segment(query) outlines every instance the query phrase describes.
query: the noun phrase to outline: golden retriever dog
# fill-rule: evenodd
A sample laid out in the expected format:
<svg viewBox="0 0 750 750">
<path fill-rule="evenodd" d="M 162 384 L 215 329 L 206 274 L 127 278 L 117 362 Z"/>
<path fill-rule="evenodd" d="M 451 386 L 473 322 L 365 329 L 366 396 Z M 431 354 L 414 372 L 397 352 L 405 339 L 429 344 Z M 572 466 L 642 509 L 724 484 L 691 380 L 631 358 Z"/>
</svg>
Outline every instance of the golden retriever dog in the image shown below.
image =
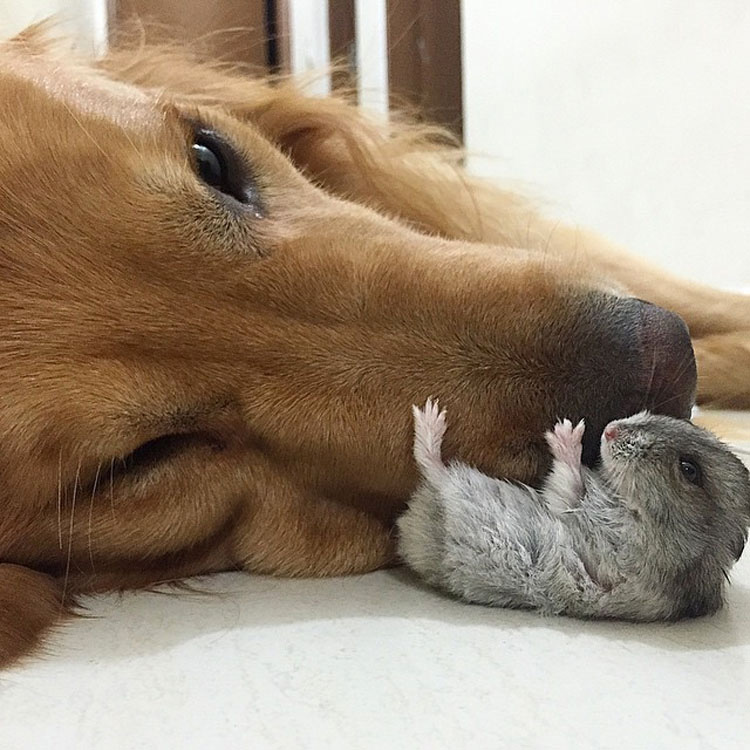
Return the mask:
<svg viewBox="0 0 750 750">
<path fill-rule="evenodd" d="M 0 47 L 0 594 L 0 663 L 7 664 L 32 649 L 83 593 L 144 586 L 233 568 L 285 576 L 330 576 L 369 571 L 394 563 L 393 523 L 417 480 L 411 456 L 411 405 L 442 394 L 456 419 L 446 439 L 445 452 L 495 475 L 536 482 L 549 466 L 542 434 L 559 416 L 588 420 L 589 461 L 604 423 L 642 408 L 687 417 L 696 394 L 703 402 L 750 406 L 750 299 L 688 283 L 639 261 L 594 235 L 547 220 L 521 197 L 472 178 L 460 168 L 460 154 L 428 129 L 371 120 L 344 100 L 307 98 L 289 82 L 268 82 L 197 61 L 175 49 L 122 46 L 100 61 L 71 60 L 33 28 Z"/>
</svg>

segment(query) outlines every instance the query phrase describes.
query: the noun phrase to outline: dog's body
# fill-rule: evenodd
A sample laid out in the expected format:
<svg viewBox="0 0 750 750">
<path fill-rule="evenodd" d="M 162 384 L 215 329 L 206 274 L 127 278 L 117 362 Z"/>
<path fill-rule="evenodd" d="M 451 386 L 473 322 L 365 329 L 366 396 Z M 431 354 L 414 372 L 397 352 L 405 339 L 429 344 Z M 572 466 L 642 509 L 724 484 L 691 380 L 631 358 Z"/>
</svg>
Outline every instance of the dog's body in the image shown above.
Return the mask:
<svg viewBox="0 0 750 750">
<path fill-rule="evenodd" d="M 407 406 L 438 392 L 451 392 L 459 426 L 445 449 L 487 472 L 526 481 L 538 480 L 548 466 L 542 431 L 559 413 L 586 419 L 594 440 L 583 452 L 590 457 L 603 424 L 644 408 L 684 417 L 694 399 L 695 369 L 687 333 L 677 316 L 612 289 L 670 308 L 687 320 L 698 359 L 699 397 L 727 404 L 749 405 L 750 300 L 679 281 L 587 235 L 543 219 L 519 197 L 470 179 L 456 164 L 456 153 L 433 145 L 421 130 L 373 124 L 346 102 L 307 98 L 287 84 L 274 86 L 195 63 L 175 52 L 121 49 L 96 65 L 64 61 L 33 30 L 0 48 L 0 133 L 0 457 L 0 663 L 29 650 L 76 593 L 135 586 L 236 567 L 283 575 L 329 575 L 372 570 L 393 560 L 392 523 L 415 484 Z"/>
</svg>

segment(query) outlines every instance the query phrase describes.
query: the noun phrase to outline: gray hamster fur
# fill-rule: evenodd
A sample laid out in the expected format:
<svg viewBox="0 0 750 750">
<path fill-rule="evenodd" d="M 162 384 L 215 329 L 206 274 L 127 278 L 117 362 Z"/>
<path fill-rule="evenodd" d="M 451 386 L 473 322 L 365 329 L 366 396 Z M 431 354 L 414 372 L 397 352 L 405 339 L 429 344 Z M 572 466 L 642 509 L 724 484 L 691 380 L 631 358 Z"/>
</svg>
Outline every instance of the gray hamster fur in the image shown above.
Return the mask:
<svg viewBox="0 0 750 750">
<path fill-rule="evenodd" d="M 724 585 L 728 571 L 742 553 L 750 524 L 750 475 L 742 462 L 711 433 L 687 421 L 644 413 L 608 424 L 601 438 L 602 463 L 595 471 L 581 465 L 582 423 L 560 422 L 545 436 L 553 454 L 553 466 L 540 490 L 488 476 L 463 463 L 442 464 L 441 447 L 446 414 L 429 400 L 423 410 L 414 407 L 415 427 L 414 453 L 423 479 L 398 523 L 401 559 L 431 584 L 470 602 L 586 618 L 615 618 L 640 621 L 673 620 L 713 613 L 722 606 Z"/>
</svg>

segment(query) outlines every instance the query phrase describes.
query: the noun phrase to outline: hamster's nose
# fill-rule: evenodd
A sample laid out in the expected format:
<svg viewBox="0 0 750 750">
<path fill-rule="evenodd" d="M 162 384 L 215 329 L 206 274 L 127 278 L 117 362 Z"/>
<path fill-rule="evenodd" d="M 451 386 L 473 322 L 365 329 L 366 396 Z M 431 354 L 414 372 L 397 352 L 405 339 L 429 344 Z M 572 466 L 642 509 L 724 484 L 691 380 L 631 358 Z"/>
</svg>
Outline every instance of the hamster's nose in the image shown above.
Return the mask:
<svg viewBox="0 0 750 750">
<path fill-rule="evenodd" d="M 616 439 L 619 434 L 619 429 L 615 423 L 610 423 L 605 427 L 603 435 L 605 439 L 610 442 Z"/>
</svg>

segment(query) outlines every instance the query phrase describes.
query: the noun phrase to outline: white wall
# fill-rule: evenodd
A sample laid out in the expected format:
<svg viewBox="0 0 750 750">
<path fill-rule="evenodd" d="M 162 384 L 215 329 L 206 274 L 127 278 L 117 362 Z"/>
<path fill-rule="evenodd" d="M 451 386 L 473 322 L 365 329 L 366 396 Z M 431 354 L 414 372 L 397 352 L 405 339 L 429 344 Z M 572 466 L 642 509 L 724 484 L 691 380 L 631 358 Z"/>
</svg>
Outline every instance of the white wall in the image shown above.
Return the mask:
<svg viewBox="0 0 750 750">
<path fill-rule="evenodd" d="M 80 49 L 93 50 L 102 50 L 106 44 L 107 32 L 107 0 L 0 0 L 0 38 L 11 36 L 30 24 L 54 15 L 61 29 L 72 35 Z"/>
<path fill-rule="evenodd" d="M 288 7 L 290 42 L 290 66 L 293 73 L 307 77 L 306 93 L 317 96 L 327 96 L 330 92 L 330 76 L 328 72 L 330 61 L 328 22 L 328 0 L 288 0 Z"/>
<path fill-rule="evenodd" d="M 626 0 L 463 0 L 465 131 L 474 171 L 503 179 L 522 179 L 535 194 L 550 200 L 550 212 L 573 218 L 686 275 L 731 287 L 750 286 L 750 4 L 744 0 Z"/>
</svg>

